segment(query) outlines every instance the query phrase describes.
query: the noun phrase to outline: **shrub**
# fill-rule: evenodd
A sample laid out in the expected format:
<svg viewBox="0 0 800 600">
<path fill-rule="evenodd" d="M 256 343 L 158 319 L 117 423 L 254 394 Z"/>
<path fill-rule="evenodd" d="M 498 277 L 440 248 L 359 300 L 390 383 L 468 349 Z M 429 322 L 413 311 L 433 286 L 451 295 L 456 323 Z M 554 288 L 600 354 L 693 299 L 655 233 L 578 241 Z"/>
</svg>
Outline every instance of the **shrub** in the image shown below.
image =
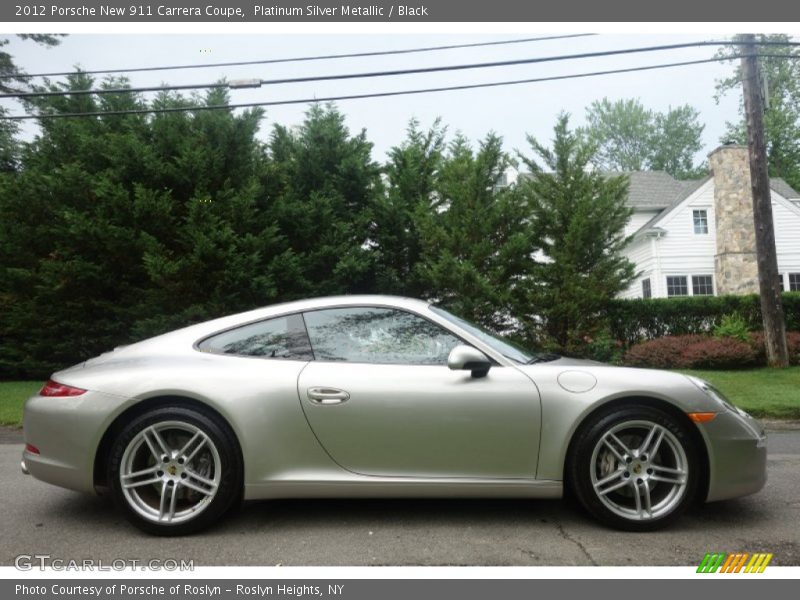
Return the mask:
<svg viewBox="0 0 800 600">
<path fill-rule="evenodd" d="M 735 314 L 724 315 L 721 319 L 720 323 L 714 328 L 714 336 L 720 338 L 732 338 L 744 342 L 749 342 L 749 329 L 745 320 L 739 314 Z"/>
<path fill-rule="evenodd" d="M 651 340 L 667 336 L 677 336 L 691 334 L 710 334 L 721 323 L 724 316 L 734 314 L 741 318 L 749 331 L 762 329 L 760 303 L 758 295 L 738 296 L 728 295 L 724 296 L 696 296 L 692 297 L 625 300 L 617 299 L 608 304 L 605 315 L 612 337 L 622 342 L 625 348 L 644 340 Z M 800 331 L 800 292 L 784 292 L 782 296 L 788 331 Z"/>
<path fill-rule="evenodd" d="M 719 337 L 717 338 L 707 338 L 685 348 L 681 356 L 681 364 L 684 368 L 703 369 L 735 369 L 751 367 L 756 365 L 756 353 L 748 343 L 731 337 Z"/>
<path fill-rule="evenodd" d="M 624 363 L 630 366 L 656 368 L 686 368 L 683 358 L 684 350 L 693 345 L 705 341 L 706 337 L 698 335 L 686 335 L 684 336 L 667 336 L 643 342 L 632 346 L 624 356 Z"/>
<path fill-rule="evenodd" d="M 733 337 L 715 337 L 699 335 L 668 336 L 635 344 L 624 355 L 624 364 L 637 367 L 664 368 L 719 369 L 738 369 L 766 365 L 766 356 L 763 331 L 749 333 L 745 342 Z M 787 332 L 787 342 L 791 364 L 800 365 L 800 332 Z"/>
<path fill-rule="evenodd" d="M 763 331 L 750 332 L 748 341 L 755 354 L 756 358 L 758 364 L 767 364 L 766 351 Z M 790 364 L 796 365 L 800 365 L 800 331 L 789 331 L 787 334 L 787 344 Z"/>
<path fill-rule="evenodd" d="M 582 349 L 580 355 L 584 358 L 606 363 L 620 363 L 623 353 L 622 343 L 612 338 L 607 332 L 602 331 L 592 338 L 587 338 L 586 343 Z"/>
</svg>

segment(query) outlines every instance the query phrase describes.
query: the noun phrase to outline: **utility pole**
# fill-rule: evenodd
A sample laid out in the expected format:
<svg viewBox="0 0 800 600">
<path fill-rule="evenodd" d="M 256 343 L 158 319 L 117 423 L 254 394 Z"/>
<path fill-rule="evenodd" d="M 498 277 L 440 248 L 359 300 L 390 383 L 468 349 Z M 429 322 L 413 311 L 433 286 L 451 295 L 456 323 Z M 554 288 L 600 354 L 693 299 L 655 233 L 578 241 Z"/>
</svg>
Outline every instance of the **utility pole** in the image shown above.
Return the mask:
<svg viewBox="0 0 800 600">
<path fill-rule="evenodd" d="M 767 358 L 769 365 L 775 367 L 787 367 L 789 362 L 785 328 L 785 320 L 780 290 L 767 161 L 763 116 L 764 112 L 764 100 L 761 76 L 754 34 L 745 34 L 738 38 L 743 42 L 741 63 L 744 103 L 746 119 L 753 205 L 760 298 Z"/>
</svg>

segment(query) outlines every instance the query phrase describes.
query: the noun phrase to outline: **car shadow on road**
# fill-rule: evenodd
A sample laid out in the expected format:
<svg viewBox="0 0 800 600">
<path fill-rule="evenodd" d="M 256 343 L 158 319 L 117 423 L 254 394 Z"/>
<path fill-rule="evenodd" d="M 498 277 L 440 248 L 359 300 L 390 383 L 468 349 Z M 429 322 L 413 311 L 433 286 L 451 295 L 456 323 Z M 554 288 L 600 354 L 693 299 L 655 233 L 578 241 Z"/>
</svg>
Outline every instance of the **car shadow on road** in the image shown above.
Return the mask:
<svg viewBox="0 0 800 600">
<path fill-rule="evenodd" d="M 414 529 L 465 527 L 500 528 L 562 526 L 601 531 L 609 531 L 603 525 L 595 521 L 579 507 L 573 499 L 555 500 L 513 499 L 289 499 L 248 501 L 233 510 L 218 524 L 202 535 L 223 535 L 231 533 L 282 532 L 307 532 L 328 528 L 373 528 L 381 526 Z M 700 524 L 706 532 L 723 531 L 746 522 L 748 528 L 770 520 L 769 510 L 754 499 L 745 498 L 693 507 L 667 531 L 696 531 Z M 49 503 L 46 519 L 59 521 L 65 527 L 79 527 L 87 521 L 115 529 L 121 528 L 134 531 L 109 497 L 90 497 L 78 494 L 67 494 Z"/>
</svg>

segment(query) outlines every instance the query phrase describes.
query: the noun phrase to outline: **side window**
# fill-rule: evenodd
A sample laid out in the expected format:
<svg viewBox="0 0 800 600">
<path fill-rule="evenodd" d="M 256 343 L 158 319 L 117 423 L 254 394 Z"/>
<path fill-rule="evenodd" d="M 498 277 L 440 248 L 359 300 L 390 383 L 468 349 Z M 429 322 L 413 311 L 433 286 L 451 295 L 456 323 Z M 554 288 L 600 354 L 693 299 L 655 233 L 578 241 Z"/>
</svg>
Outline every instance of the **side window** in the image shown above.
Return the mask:
<svg viewBox="0 0 800 600">
<path fill-rule="evenodd" d="M 437 325 L 413 314 L 393 309 L 372 307 L 352 307 L 312 311 L 304 314 L 310 340 L 317 360 L 386 364 L 416 364 L 445 365 L 449 354 L 453 347 L 463 342 Z"/>
<path fill-rule="evenodd" d="M 228 331 L 203 340 L 198 346 L 201 351 L 207 352 L 274 359 L 313 360 L 313 356 L 301 315 L 297 314 L 258 322 Z"/>
<path fill-rule="evenodd" d="M 708 215 L 707 210 L 693 210 L 693 226 L 695 234 L 708 234 Z"/>
</svg>

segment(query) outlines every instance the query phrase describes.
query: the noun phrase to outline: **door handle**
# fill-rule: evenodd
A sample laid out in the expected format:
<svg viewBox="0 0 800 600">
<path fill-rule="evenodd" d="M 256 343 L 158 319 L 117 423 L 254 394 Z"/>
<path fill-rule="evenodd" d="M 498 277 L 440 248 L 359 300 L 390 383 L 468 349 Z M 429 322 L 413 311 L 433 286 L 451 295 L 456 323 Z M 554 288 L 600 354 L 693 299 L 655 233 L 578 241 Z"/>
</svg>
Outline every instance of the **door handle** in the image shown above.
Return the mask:
<svg viewBox="0 0 800 600">
<path fill-rule="evenodd" d="M 308 399 L 317 404 L 327 405 L 338 404 L 345 402 L 350 398 L 350 394 L 346 391 L 335 388 L 327 387 L 312 387 L 307 390 Z"/>
</svg>

